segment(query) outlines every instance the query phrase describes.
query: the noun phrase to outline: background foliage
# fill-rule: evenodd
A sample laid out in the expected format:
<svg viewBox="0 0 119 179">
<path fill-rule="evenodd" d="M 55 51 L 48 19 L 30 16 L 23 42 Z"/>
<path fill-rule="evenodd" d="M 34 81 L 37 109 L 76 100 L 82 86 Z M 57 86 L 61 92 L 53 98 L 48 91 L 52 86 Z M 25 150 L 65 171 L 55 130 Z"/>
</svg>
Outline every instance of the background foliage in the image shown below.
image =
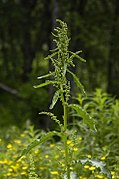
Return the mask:
<svg viewBox="0 0 119 179">
<path fill-rule="evenodd" d="M 48 69 L 52 68 L 50 63 L 42 59 L 47 55 L 49 49 L 51 49 L 54 45 L 52 42 L 51 31 L 54 29 L 56 18 L 64 20 L 68 25 L 71 36 L 71 42 L 70 47 L 71 51 L 83 50 L 83 54 L 82 57 L 88 61 L 85 65 L 76 60 L 76 66 L 75 71 L 77 75 L 80 70 L 80 77 L 88 92 L 93 91 L 96 87 L 100 87 L 112 94 L 119 96 L 119 82 L 118 78 L 119 72 L 118 48 L 119 48 L 118 42 L 119 30 L 118 32 L 119 20 L 118 21 L 119 15 L 118 9 L 119 3 L 117 0 L 96 0 L 98 1 L 90 0 L 83 0 L 69 1 L 65 0 L 61 1 L 51 0 L 31 0 L 28 2 L 24 0 L 1 0 L 0 3 L 0 77 L 0 126 L 3 126 L 15 123 L 20 126 L 22 122 L 29 119 L 38 124 L 37 119 L 39 120 L 37 114 L 38 111 L 42 111 L 42 108 L 47 109 L 48 103 L 47 99 L 50 98 L 52 92 L 52 88 L 47 88 L 40 91 L 32 89 L 32 86 L 38 83 L 37 78 L 40 74 L 47 73 Z M 47 122 L 39 125 L 49 126 Z"/>
</svg>

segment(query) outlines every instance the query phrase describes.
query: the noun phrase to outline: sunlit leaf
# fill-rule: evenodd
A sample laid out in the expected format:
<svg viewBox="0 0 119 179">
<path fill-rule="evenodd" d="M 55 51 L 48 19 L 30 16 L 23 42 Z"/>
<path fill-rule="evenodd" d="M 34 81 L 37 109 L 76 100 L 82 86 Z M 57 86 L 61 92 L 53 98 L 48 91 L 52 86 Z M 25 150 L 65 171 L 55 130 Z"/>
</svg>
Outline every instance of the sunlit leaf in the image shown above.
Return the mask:
<svg viewBox="0 0 119 179">
<path fill-rule="evenodd" d="M 53 109 L 54 105 L 55 105 L 59 98 L 60 90 L 59 90 L 57 91 L 56 91 L 53 97 L 52 102 L 49 108 L 52 109 Z"/>
</svg>

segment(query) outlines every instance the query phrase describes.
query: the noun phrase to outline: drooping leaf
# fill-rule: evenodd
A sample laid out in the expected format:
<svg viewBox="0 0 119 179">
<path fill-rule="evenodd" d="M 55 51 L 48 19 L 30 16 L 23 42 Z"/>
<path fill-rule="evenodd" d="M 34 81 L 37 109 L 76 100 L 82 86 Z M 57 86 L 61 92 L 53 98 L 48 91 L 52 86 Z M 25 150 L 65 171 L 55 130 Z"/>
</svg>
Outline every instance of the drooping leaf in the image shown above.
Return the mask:
<svg viewBox="0 0 119 179">
<path fill-rule="evenodd" d="M 76 75 L 69 70 L 66 70 L 73 76 L 74 80 L 75 84 L 76 82 L 77 87 L 79 87 L 82 92 L 82 93 L 86 95 L 84 88 L 84 87 L 81 83 Z"/>
<path fill-rule="evenodd" d="M 49 73 L 45 75 L 38 77 L 37 78 L 37 79 L 41 79 L 49 77 L 54 75 L 54 73 L 52 72 L 50 73 Z"/>
<path fill-rule="evenodd" d="M 80 162 L 84 165 L 88 162 L 89 162 L 94 166 L 97 168 L 99 168 L 101 173 L 106 174 L 109 179 L 112 179 L 111 173 L 106 166 L 106 165 L 107 164 L 102 161 L 100 161 L 96 159 L 90 159 L 86 158 L 88 159 L 81 159 Z"/>
<path fill-rule="evenodd" d="M 60 90 L 57 90 L 54 95 L 52 101 L 52 102 L 49 108 L 52 109 L 53 109 L 54 105 L 55 105 L 59 98 Z"/>
<path fill-rule="evenodd" d="M 49 80 L 45 82 L 38 85 L 34 86 L 34 88 L 39 88 L 52 84 L 56 84 L 58 82 L 53 81 L 49 81 Z"/>
<path fill-rule="evenodd" d="M 55 115 L 53 113 L 49 112 L 42 112 L 38 113 L 41 115 L 44 114 L 50 116 L 52 120 L 56 122 L 61 128 L 62 126 L 62 125 Z"/>
<path fill-rule="evenodd" d="M 76 111 L 79 116 L 83 118 L 84 125 L 85 124 L 87 124 L 91 129 L 96 131 L 95 124 L 94 120 L 90 117 L 90 116 L 82 107 L 77 104 L 70 104 L 69 107 L 70 107 Z"/>
<path fill-rule="evenodd" d="M 79 59 L 80 61 L 85 62 L 87 61 L 78 55 L 78 54 L 82 52 L 83 51 L 79 51 L 75 53 L 71 51 L 68 52 L 70 53 L 74 56 L 71 56 L 74 58 L 75 57 Z"/>
<path fill-rule="evenodd" d="M 46 133 L 47 134 L 43 136 L 39 139 L 34 140 L 32 143 L 27 146 L 28 147 L 24 149 L 21 154 L 17 159 L 18 160 L 24 155 L 25 155 L 34 148 L 38 146 L 46 141 L 52 137 L 56 135 L 60 136 L 60 134 L 58 132 L 54 131 L 50 132 Z"/>
</svg>

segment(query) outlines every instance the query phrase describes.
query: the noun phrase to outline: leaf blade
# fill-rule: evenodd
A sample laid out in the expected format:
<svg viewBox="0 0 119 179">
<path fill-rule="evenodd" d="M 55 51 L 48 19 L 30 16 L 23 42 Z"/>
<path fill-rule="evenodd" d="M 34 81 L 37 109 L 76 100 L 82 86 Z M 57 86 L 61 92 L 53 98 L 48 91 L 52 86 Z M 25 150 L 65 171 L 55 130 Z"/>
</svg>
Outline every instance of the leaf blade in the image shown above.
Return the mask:
<svg viewBox="0 0 119 179">
<path fill-rule="evenodd" d="M 49 73 L 45 75 L 37 77 L 37 79 L 41 79 L 49 77 L 54 75 L 54 73 L 52 72 L 50 73 Z"/>
<path fill-rule="evenodd" d="M 94 131 L 96 131 L 95 124 L 94 120 L 90 117 L 88 113 L 80 106 L 77 104 L 70 104 L 69 107 L 70 107 L 76 111 L 79 116 L 83 118 L 84 125 L 85 124 L 86 124 Z"/>
<path fill-rule="evenodd" d="M 58 132 L 54 131 L 51 132 L 48 132 L 47 134 L 43 136 L 39 139 L 34 140 L 32 143 L 27 146 L 28 147 L 24 149 L 21 154 L 17 159 L 18 160 L 23 156 L 25 155 L 34 148 L 46 141 L 55 135 L 61 136 L 60 135 Z"/>
<path fill-rule="evenodd" d="M 84 89 L 84 87 L 81 83 L 76 75 L 69 70 L 66 70 L 73 76 L 74 80 L 75 84 L 76 82 L 77 87 L 79 87 L 79 88 L 85 96 L 86 94 L 86 93 Z"/>
<path fill-rule="evenodd" d="M 49 80 L 45 82 L 35 86 L 32 87 L 36 88 L 40 88 L 51 84 L 56 84 L 58 82 L 54 81 L 49 81 Z"/>
<path fill-rule="evenodd" d="M 49 109 L 53 109 L 53 108 L 57 102 L 59 98 L 60 92 L 60 90 L 57 90 L 54 95 L 52 101 L 51 105 L 50 105 Z"/>
</svg>

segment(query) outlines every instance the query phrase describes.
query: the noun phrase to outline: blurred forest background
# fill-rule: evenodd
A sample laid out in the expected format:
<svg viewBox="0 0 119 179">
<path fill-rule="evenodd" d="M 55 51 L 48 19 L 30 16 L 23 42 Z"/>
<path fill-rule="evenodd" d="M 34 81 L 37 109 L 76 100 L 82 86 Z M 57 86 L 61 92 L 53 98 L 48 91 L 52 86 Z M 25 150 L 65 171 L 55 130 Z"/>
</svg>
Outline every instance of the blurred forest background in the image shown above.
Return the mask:
<svg viewBox="0 0 119 179">
<path fill-rule="evenodd" d="M 38 112 L 48 109 L 49 100 L 51 95 L 52 89 L 46 88 L 40 89 L 34 89 L 33 85 L 40 84 L 36 77 L 47 73 L 50 68 L 51 70 L 51 63 L 43 59 L 48 55 L 49 50 L 53 48 L 52 37 L 51 33 L 56 25 L 56 18 L 60 19 L 66 22 L 69 28 L 69 36 L 71 37 L 70 46 L 71 51 L 83 50 L 82 57 L 87 60 L 87 63 L 83 63 L 76 61 L 76 66 L 75 71 L 77 75 L 79 75 L 82 82 L 85 87 L 86 92 L 90 93 L 90 92 L 95 90 L 95 88 L 101 88 L 105 91 L 115 96 L 119 97 L 119 8 L 119 1 L 117 0 L 58 0 L 1 0 L 0 3 L 0 127 L 12 125 L 16 125 L 20 127 L 24 124 L 25 121 L 30 120 L 35 124 L 41 126 L 45 124 L 39 123 L 39 119 Z"/>
</svg>

